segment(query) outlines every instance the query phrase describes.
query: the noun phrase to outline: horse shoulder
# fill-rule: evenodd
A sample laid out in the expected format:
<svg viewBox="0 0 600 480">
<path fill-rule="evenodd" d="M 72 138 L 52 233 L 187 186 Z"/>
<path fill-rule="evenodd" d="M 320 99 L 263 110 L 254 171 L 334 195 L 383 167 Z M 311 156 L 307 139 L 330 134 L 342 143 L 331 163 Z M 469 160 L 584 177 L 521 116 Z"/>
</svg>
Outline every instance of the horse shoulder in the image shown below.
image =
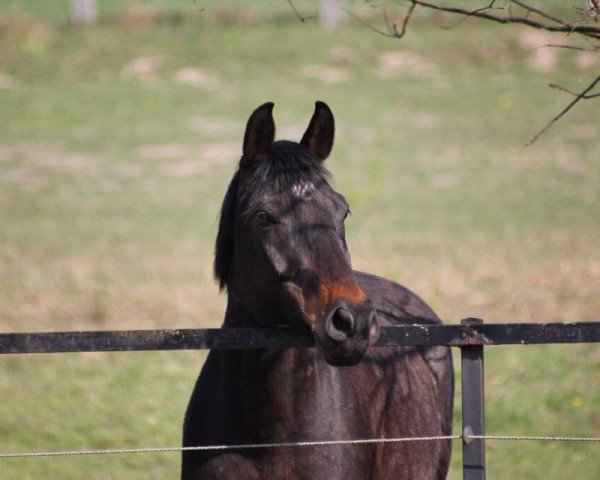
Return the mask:
<svg viewBox="0 0 600 480">
<path fill-rule="evenodd" d="M 429 306 L 418 296 L 407 288 L 395 282 L 374 275 L 361 272 L 355 272 L 357 280 L 377 310 L 380 321 L 383 326 L 403 324 L 442 324 L 441 320 Z M 452 433 L 452 410 L 454 387 L 453 365 L 450 348 L 443 346 L 435 346 L 433 347 L 419 347 L 419 352 L 427 364 L 432 374 L 436 384 L 438 395 L 438 403 L 442 416 L 442 431 L 446 436 Z"/>
<path fill-rule="evenodd" d="M 355 271 L 355 273 L 358 283 L 365 292 L 377 310 L 380 317 L 384 324 L 441 324 L 442 322 L 434 312 L 422 299 L 409 289 L 393 281 L 367 273 Z"/>
</svg>

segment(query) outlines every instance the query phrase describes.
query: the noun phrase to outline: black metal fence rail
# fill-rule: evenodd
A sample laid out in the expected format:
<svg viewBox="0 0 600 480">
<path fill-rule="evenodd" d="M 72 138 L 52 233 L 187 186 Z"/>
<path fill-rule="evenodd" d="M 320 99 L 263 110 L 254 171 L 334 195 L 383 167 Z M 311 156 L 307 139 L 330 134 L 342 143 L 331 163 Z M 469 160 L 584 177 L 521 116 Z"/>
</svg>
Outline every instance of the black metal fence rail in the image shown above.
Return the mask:
<svg viewBox="0 0 600 480">
<path fill-rule="evenodd" d="M 462 419 L 463 461 L 463 480 L 485 480 L 484 376 L 484 346 L 502 345 L 596 343 L 600 342 L 600 322 L 558 323 L 522 323 L 484 324 L 481 319 L 470 318 L 462 320 L 460 325 L 402 325 L 382 328 L 376 347 L 408 346 L 428 346 L 443 345 L 461 348 Z M 18 354 L 76 352 L 211 349 L 291 348 L 314 346 L 314 340 L 309 331 L 284 328 L 224 328 L 211 329 L 146 330 L 15 333 L 0 334 L 0 354 Z M 3 458 L 16 457 L 21 454 L 6 454 Z M 163 451 L 166 449 L 148 449 L 148 451 Z M 82 452 L 67 452 L 74 455 Z M 44 453 L 34 456 L 48 456 Z"/>
<path fill-rule="evenodd" d="M 314 347 L 314 340 L 309 331 L 284 328 L 225 328 L 221 329 L 181 329 L 102 331 L 45 332 L 33 333 L 0 333 L 0 354 L 61 353 L 69 352 L 136 351 L 203 349 L 240 349 Z M 558 323 L 523 323 L 483 324 L 466 320 L 460 325 L 402 325 L 382 328 L 380 337 L 375 346 L 425 346 L 444 345 L 456 347 L 519 344 L 587 343 L 600 342 L 600 322 Z"/>
</svg>

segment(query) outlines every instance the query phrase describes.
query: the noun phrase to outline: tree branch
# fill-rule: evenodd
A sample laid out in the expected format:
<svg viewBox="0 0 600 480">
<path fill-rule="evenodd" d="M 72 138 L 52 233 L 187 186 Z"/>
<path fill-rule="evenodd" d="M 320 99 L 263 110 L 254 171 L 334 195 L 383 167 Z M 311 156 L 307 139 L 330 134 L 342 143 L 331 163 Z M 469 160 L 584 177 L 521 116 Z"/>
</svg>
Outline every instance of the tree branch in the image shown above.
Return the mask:
<svg viewBox="0 0 600 480">
<path fill-rule="evenodd" d="M 518 0 L 511 0 L 511 2 L 519 6 L 529 12 L 534 13 L 546 19 L 567 27 L 569 27 L 569 25 L 562 21 L 562 20 L 534 7 L 528 5 Z"/>
<path fill-rule="evenodd" d="M 400 31 L 398 31 L 398 27 L 396 22 L 390 25 L 385 7 L 383 10 L 383 14 L 389 33 L 381 30 L 366 22 L 345 7 L 343 9 L 346 13 L 363 25 L 381 35 L 394 38 L 401 38 L 405 35 L 408 23 L 416 7 L 416 3 L 412 2 L 402 23 Z"/>
<path fill-rule="evenodd" d="M 579 94 L 568 89 L 557 84 L 549 84 L 549 87 L 569 94 L 576 97 L 580 96 L 580 94 Z M 595 93 L 597 94 L 589 94 L 581 95 L 581 99 L 590 99 L 598 97 L 600 97 L 600 93 Z"/>
<path fill-rule="evenodd" d="M 600 74 L 586 89 L 579 94 L 577 94 L 575 99 L 570 103 L 557 115 L 539 132 L 527 142 L 526 146 L 530 146 L 543 134 L 549 129 L 561 118 L 579 102 L 583 99 L 593 98 L 599 96 L 600 94 L 595 94 L 590 96 L 586 95 L 600 82 Z M 568 93 L 574 93 L 569 91 L 568 91 Z M 563 90 L 567 91 L 566 89 Z"/>
<path fill-rule="evenodd" d="M 557 44 L 547 44 L 545 45 L 541 45 L 532 50 L 538 50 L 544 48 L 559 48 L 572 50 L 583 51 L 593 51 L 599 47 L 588 49 L 581 47 L 569 45 Z"/>
<path fill-rule="evenodd" d="M 463 16 L 462 21 L 471 17 L 483 19 L 502 24 L 520 24 L 525 26 L 550 32 L 574 33 L 581 35 L 590 46 L 591 51 L 600 51 L 600 45 L 596 42 L 600 41 L 600 28 L 592 25 L 581 25 L 583 14 L 574 25 L 569 23 L 523 1 L 519 0 L 509 0 L 504 8 L 495 8 L 493 0 L 485 7 L 473 10 L 457 7 L 444 6 L 424 0 L 406 0 L 411 2 L 411 6 L 418 5 L 422 7 Z M 600 93 L 589 94 L 600 81 L 600 75 L 595 80 L 591 82 L 585 90 L 578 94 L 557 85 L 551 84 L 552 87 L 566 92 L 576 97 L 562 111 L 548 122 L 545 127 L 529 140 L 527 146 L 532 144 L 568 112 L 580 101 L 600 97 Z M 593 19 L 597 21 L 600 14 L 600 0 L 590 0 L 587 16 L 589 20 Z M 545 46 L 577 50 L 586 50 L 580 47 L 568 45 L 551 45 Z M 513 13 L 513 4 L 521 9 L 526 13 L 518 15 Z M 507 13 L 503 16 L 495 15 L 489 11 L 493 10 L 503 10 Z"/>
<path fill-rule="evenodd" d="M 382 30 L 363 20 L 344 7 L 345 12 L 363 25 L 381 35 L 394 38 L 401 38 L 405 35 L 408 24 L 417 6 L 442 12 L 463 16 L 455 25 L 445 28 L 454 28 L 467 19 L 473 17 L 501 24 L 516 24 L 555 33 L 564 33 L 568 35 L 578 33 L 590 48 L 584 48 L 573 45 L 547 44 L 537 48 L 549 47 L 583 51 L 600 51 L 600 27 L 581 23 L 589 22 L 593 20 L 597 22 L 600 15 L 600 0 L 589 0 L 589 9 L 575 8 L 580 13 L 576 23 L 570 23 L 554 16 L 522 0 L 509 0 L 501 7 L 496 6 L 496 0 L 489 0 L 489 4 L 483 7 L 471 10 L 462 7 L 446 6 L 426 0 L 404 0 L 411 4 L 399 30 L 397 23 L 390 23 L 386 10 L 383 7 L 383 17 L 388 31 Z M 550 120 L 526 145 L 531 145 L 577 104 L 581 101 L 600 97 L 600 93 L 590 93 L 600 81 L 600 75 L 581 93 L 576 93 L 555 84 L 550 84 L 550 87 L 566 92 L 575 97 L 561 112 Z M 493 11 L 501 11 L 505 14 L 494 14 Z"/>
<path fill-rule="evenodd" d="M 422 7 L 439 11 L 483 19 L 502 24 L 522 24 L 533 28 L 546 30 L 551 32 L 576 33 L 596 39 L 600 39 L 600 27 L 566 23 L 522 2 L 514 0 L 510 2 L 516 4 L 530 13 L 535 13 L 555 23 L 553 24 L 543 23 L 539 21 L 530 19 L 528 15 L 524 16 L 514 16 L 511 11 L 507 16 L 501 17 L 488 13 L 490 6 L 475 10 L 469 10 L 458 7 L 443 6 L 422 0 L 409 0 L 412 4 L 416 4 Z"/>
<path fill-rule="evenodd" d="M 303 23 L 307 20 L 314 18 L 310 16 L 306 17 L 302 16 L 298 10 L 293 2 L 293 0 L 287 0 L 287 2 L 291 8 L 298 19 Z"/>
<path fill-rule="evenodd" d="M 442 27 L 447 29 L 451 29 L 455 28 L 461 24 L 471 16 L 479 12 L 492 9 L 502 9 L 502 7 L 494 7 L 494 4 L 496 0 L 492 0 L 489 5 L 470 11 L 466 14 L 459 20 L 453 25 L 449 27 Z"/>
</svg>

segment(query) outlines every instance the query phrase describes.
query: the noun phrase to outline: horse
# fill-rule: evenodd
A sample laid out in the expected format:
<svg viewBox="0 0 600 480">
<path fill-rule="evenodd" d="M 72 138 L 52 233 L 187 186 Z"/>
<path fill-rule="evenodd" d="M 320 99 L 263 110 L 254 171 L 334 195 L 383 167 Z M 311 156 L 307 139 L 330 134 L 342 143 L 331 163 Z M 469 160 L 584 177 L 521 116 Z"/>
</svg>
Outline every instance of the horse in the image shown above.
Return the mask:
<svg viewBox="0 0 600 480">
<path fill-rule="evenodd" d="M 380 327 L 406 323 L 437 324 L 442 322 L 424 301 L 401 284 L 352 269 L 343 224 L 350 211 L 345 198 L 331 187 L 324 161 L 332 150 L 335 130 L 333 113 L 325 103 L 319 101 L 300 143 L 276 139 L 272 102 L 261 105 L 249 116 L 243 140 L 243 153 L 222 204 L 215 251 L 214 274 L 228 299 L 223 328 L 250 327 L 281 327 L 311 330 L 317 348 L 234 350 L 210 351 L 196 383 L 184 419 L 183 446 L 237 445 L 452 435 L 453 372 L 450 348 L 389 347 L 367 348 L 377 339 Z M 450 439 L 428 441 L 247 448 L 220 450 L 182 450 L 181 480 L 231 479 L 263 480 L 438 480 L 446 477 L 451 453 Z"/>
</svg>

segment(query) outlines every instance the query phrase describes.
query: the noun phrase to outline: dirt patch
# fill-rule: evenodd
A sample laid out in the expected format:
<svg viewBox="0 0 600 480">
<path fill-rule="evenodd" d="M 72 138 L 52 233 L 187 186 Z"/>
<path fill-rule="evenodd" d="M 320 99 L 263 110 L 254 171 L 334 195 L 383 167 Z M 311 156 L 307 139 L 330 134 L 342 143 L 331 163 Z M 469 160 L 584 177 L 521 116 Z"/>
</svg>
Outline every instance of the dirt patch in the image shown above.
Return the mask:
<svg viewBox="0 0 600 480">
<path fill-rule="evenodd" d="M 456 173 L 450 172 L 445 172 L 443 173 L 437 173 L 433 174 L 430 178 L 430 183 L 433 188 L 438 189 L 449 189 L 457 186 L 460 182 L 460 178 Z"/>
<path fill-rule="evenodd" d="M 114 171 L 119 176 L 127 178 L 137 178 L 141 177 L 145 172 L 146 174 L 146 169 L 144 165 L 138 164 L 123 164 L 125 165 L 120 165 L 115 168 Z"/>
<path fill-rule="evenodd" d="M 570 174 L 575 175 L 581 175 L 586 173 L 588 169 L 586 165 L 574 159 L 569 157 L 565 158 L 561 158 L 558 163 L 558 167 L 563 171 Z"/>
<path fill-rule="evenodd" d="M 208 136 L 225 136 L 233 134 L 242 135 L 244 127 L 242 123 L 229 120 L 205 116 L 196 116 L 191 119 L 188 126 L 193 130 Z"/>
<path fill-rule="evenodd" d="M 192 148 L 177 144 L 146 145 L 138 148 L 136 152 L 139 158 L 146 159 L 169 161 L 158 166 L 157 171 L 161 174 L 173 177 L 185 177 L 197 175 L 201 173 L 212 166 L 237 161 L 241 153 L 239 144 L 231 142 L 211 142 L 203 145 L 199 148 Z M 133 165 L 122 166 L 117 172 L 125 176 L 141 176 L 144 172 L 146 167 Z"/>
<path fill-rule="evenodd" d="M 188 177 L 200 174 L 206 167 L 202 162 L 196 161 L 183 161 L 185 162 L 180 162 L 164 165 L 159 168 L 159 171 L 163 174 L 172 177 Z"/>
<path fill-rule="evenodd" d="M 11 89 L 13 89 L 17 87 L 17 85 L 13 77 L 4 74 L 0 74 L 0 89 L 6 90 Z"/>
<path fill-rule="evenodd" d="M 544 32 L 534 31 L 525 31 L 519 37 L 519 43 L 521 47 L 529 53 L 529 58 L 528 62 L 530 67 L 535 70 L 544 72 L 551 71 L 557 63 L 559 55 L 559 49 L 555 47 L 548 47 L 548 45 L 569 45 L 566 41 L 562 40 Z"/>
<path fill-rule="evenodd" d="M 153 78 L 156 72 L 160 68 L 162 61 L 162 56 L 142 56 L 133 59 L 122 68 L 121 74 L 126 78 L 134 78 L 142 80 L 148 80 Z"/>
<path fill-rule="evenodd" d="M 336 67 L 331 67 L 318 64 L 306 65 L 300 69 L 300 74 L 304 77 L 318 80 L 330 84 L 337 84 L 345 82 L 351 79 L 351 75 L 349 71 L 345 69 Z"/>
<path fill-rule="evenodd" d="M 176 71 L 173 76 L 173 80 L 179 83 L 199 88 L 206 88 L 210 89 L 218 86 L 219 81 L 218 77 L 213 74 L 208 73 L 194 67 L 185 67 Z"/>
<path fill-rule="evenodd" d="M 27 189 L 33 189 L 42 187 L 46 185 L 47 181 L 28 167 L 23 166 L 7 170 L 7 171 L 0 172 L 0 182 L 3 182 L 17 184 Z"/>
<path fill-rule="evenodd" d="M 576 63 L 578 67 L 583 69 L 592 68 L 600 64 L 600 53 L 596 52 L 589 51 L 585 51 L 577 54 L 576 59 Z"/>
<path fill-rule="evenodd" d="M 208 165 L 223 164 L 237 161 L 241 155 L 241 144 L 230 142 L 216 142 L 203 145 L 197 155 L 202 159 L 204 164 Z"/>
<path fill-rule="evenodd" d="M 136 155 L 142 159 L 159 159 L 164 160 L 184 158 L 189 156 L 189 151 L 185 146 L 178 144 L 156 144 L 152 145 L 142 145 L 136 149 Z"/>
<path fill-rule="evenodd" d="M 441 124 L 441 120 L 440 116 L 433 113 L 420 113 L 411 117 L 411 123 L 420 129 L 424 129 L 429 130 L 433 129 L 437 127 Z"/>
<path fill-rule="evenodd" d="M 211 166 L 236 161 L 241 153 L 239 144 L 231 142 L 210 142 L 199 147 L 192 147 L 180 144 L 167 144 L 143 145 L 137 148 L 136 153 L 137 157 L 144 160 L 161 160 L 166 162 L 156 166 L 158 173 L 173 177 L 185 177 L 199 174 Z M 115 172 L 122 176 L 137 177 L 143 175 L 147 170 L 146 166 L 135 164 L 129 164 L 118 167 Z"/>
<path fill-rule="evenodd" d="M 84 153 L 68 152 L 54 146 L 42 144 L 15 144 L 0 146 L 0 162 L 15 162 L 28 169 L 33 170 L 37 167 L 41 167 L 66 173 L 91 172 L 95 171 L 96 167 L 95 159 L 91 155 Z"/>
<path fill-rule="evenodd" d="M 360 56 L 359 52 L 355 49 L 350 47 L 344 46 L 335 46 L 330 49 L 329 52 L 330 57 L 333 61 L 347 63 L 358 63 L 360 60 Z"/>
<path fill-rule="evenodd" d="M 52 155 L 45 155 L 36 162 L 37 165 L 69 173 L 75 173 L 84 171 L 89 172 L 95 170 L 96 164 L 90 155 L 84 154 L 56 154 Z"/>
<path fill-rule="evenodd" d="M 380 77 L 390 77 L 407 74 L 412 75 L 425 75 L 432 76 L 438 74 L 438 68 L 431 60 L 421 55 L 412 52 L 391 51 L 379 54 L 377 71 Z"/>
</svg>

